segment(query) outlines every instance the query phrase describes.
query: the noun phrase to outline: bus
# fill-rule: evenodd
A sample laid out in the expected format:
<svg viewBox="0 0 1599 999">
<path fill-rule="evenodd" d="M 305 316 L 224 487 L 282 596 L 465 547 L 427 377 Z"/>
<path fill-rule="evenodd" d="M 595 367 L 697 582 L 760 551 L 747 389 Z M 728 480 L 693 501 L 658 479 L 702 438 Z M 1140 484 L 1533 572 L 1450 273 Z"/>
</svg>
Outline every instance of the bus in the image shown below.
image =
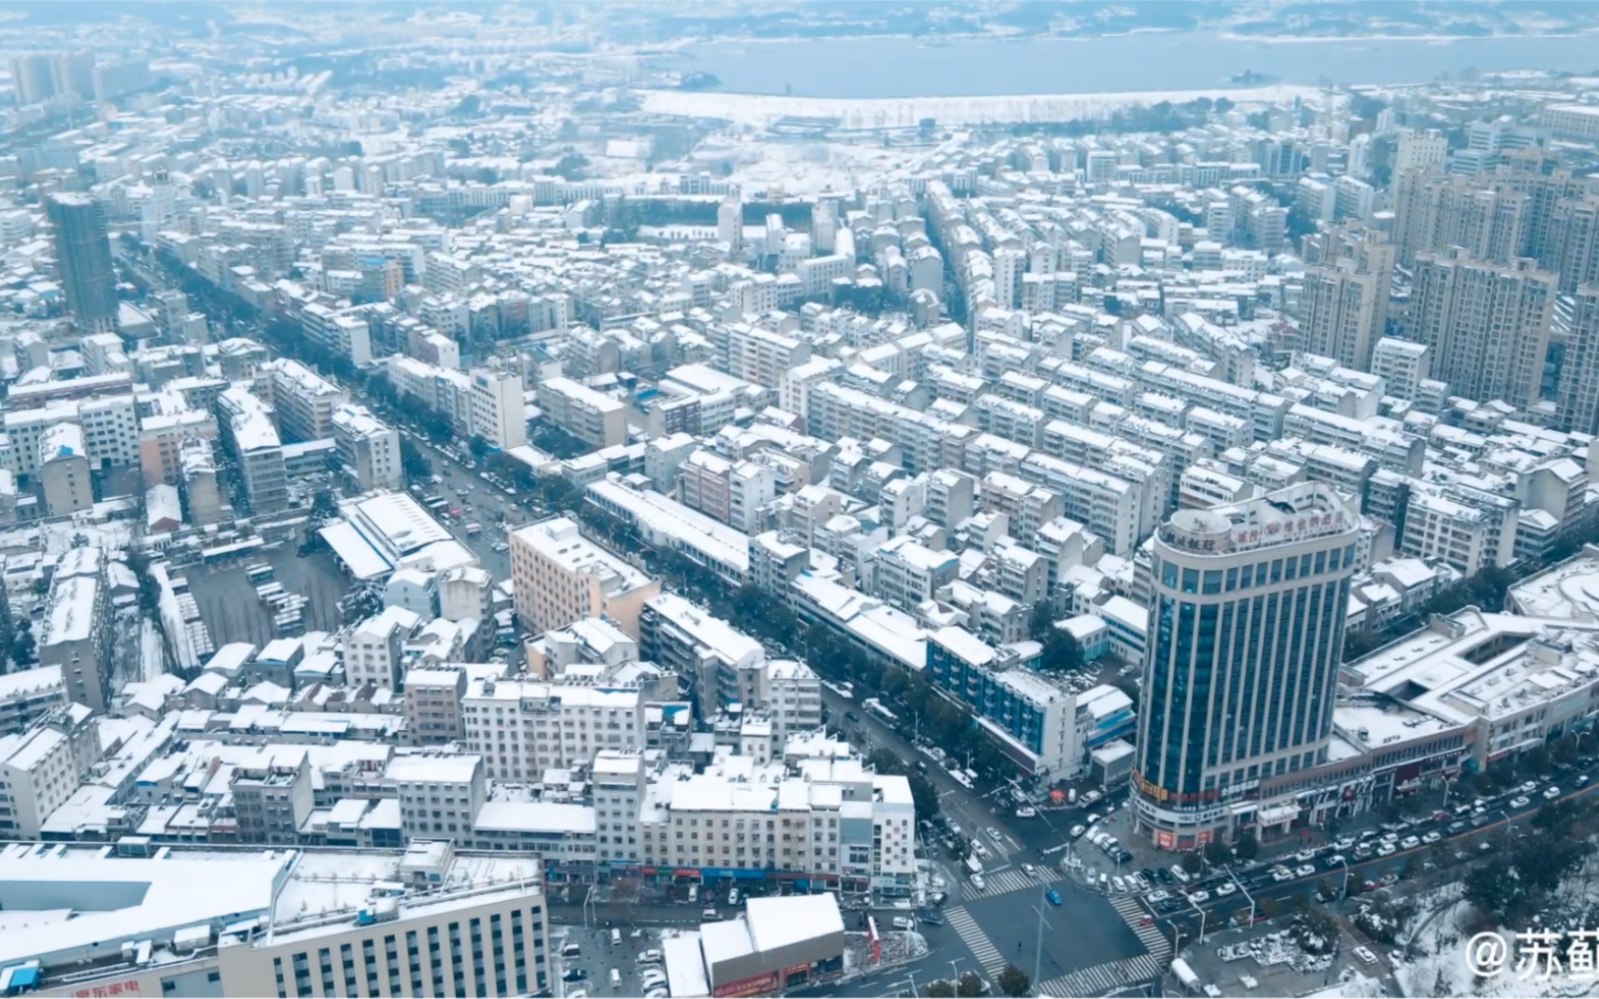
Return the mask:
<svg viewBox="0 0 1599 999">
<path fill-rule="evenodd" d="M 890 726 L 896 726 L 899 720 L 897 715 L 888 709 L 877 698 L 867 698 L 862 703 L 868 712 Z"/>
<path fill-rule="evenodd" d="M 447 500 L 442 496 L 438 495 L 430 496 L 424 498 L 423 503 L 427 509 L 436 513 L 447 505 Z"/>
</svg>

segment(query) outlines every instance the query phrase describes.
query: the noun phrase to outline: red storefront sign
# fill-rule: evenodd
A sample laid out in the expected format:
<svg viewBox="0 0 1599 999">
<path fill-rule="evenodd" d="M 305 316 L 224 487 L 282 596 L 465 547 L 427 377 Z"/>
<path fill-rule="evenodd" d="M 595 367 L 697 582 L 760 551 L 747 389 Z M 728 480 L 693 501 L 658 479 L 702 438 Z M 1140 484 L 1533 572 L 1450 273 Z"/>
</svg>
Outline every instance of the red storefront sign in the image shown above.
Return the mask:
<svg viewBox="0 0 1599 999">
<path fill-rule="evenodd" d="M 713 997 L 748 997 L 776 991 L 778 987 L 778 975 L 775 971 L 716 986 L 713 990 Z"/>
</svg>

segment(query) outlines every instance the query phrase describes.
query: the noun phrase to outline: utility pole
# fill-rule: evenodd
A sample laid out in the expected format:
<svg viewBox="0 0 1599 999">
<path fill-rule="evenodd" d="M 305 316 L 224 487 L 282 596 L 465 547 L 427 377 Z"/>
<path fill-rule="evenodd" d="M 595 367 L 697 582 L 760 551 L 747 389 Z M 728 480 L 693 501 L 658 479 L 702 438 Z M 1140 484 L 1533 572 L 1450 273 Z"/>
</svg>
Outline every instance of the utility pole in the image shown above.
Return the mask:
<svg viewBox="0 0 1599 999">
<path fill-rule="evenodd" d="M 1041 967 L 1042 941 L 1043 931 L 1046 924 L 1044 909 L 1047 899 L 1045 894 L 1048 886 L 1041 886 L 1038 905 L 1036 909 L 1038 916 L 1038 924 L 1035 945 L 1035 965 L 1033 979 L 1035 986 L 1040 981 Z"/>
</svg>

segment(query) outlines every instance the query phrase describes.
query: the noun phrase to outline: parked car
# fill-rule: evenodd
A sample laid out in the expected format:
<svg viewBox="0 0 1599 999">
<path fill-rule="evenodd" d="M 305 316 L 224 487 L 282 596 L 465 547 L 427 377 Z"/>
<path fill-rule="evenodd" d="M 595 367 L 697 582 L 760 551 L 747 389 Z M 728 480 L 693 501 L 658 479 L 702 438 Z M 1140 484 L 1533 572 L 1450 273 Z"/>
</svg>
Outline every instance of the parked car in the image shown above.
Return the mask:
<svg viewBox="0 0 1599 999">
<path fill-rule="evenodd" d="M 892 919 L 891 924 L 895 930 L 908 931 L 914 929 L 915 925 L 914 918 L 899 916 Z"/>
<path fill-rule="evenodd" d="M 1073 825 L 1069 831 L 1069 837 L 1074 840 L 1082 836 L 1086 829 L 1085 825 L 1077 824 L 1078 825 Z"/>
<path fill-rule="evenodd" d="M 1420 845 L 1420 839 L 1413 835 L 1404 838 L 1400 843 L 1400 848 L 1408 850 L 1416 847 Z"/>
<path fill-rule="evenodd" d="M 1430 831 L 1423 835 L 1422 842 L 1428 844 L 1432 844 L 1441 840 L 1442 834 L 1435 830 Z"/>
<path fill-rule="evenodd" d="M 637 955 L 637 962 L 641 964 L 657 964 L 662 962 L 664 958 L 663 952 L 658 949 L 648 949 Z"/>
<path fill-rule="evenodd" d="M 1543 797 L 1548 800 L 1552 800 L 1558 798 L 1561 793 L 1559 787 L 1551 786 L 1543 792 Z"/>
</svg>

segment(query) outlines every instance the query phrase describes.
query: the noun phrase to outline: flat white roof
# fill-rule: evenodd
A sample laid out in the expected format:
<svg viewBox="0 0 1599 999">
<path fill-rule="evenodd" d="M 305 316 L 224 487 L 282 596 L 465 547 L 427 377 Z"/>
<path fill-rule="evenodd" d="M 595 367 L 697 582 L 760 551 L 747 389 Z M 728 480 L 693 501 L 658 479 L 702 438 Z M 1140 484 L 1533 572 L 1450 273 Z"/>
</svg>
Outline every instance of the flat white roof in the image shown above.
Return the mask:
<svg viewBox="0 0 1599 999">
<path fill-rule="evenodd" d="M 701 935 L 694 931 L 669 931 L 661 943 L 670 994 L 677 997 L 709 996 L 711 992 L 701 948 Z"/>
</svg>

